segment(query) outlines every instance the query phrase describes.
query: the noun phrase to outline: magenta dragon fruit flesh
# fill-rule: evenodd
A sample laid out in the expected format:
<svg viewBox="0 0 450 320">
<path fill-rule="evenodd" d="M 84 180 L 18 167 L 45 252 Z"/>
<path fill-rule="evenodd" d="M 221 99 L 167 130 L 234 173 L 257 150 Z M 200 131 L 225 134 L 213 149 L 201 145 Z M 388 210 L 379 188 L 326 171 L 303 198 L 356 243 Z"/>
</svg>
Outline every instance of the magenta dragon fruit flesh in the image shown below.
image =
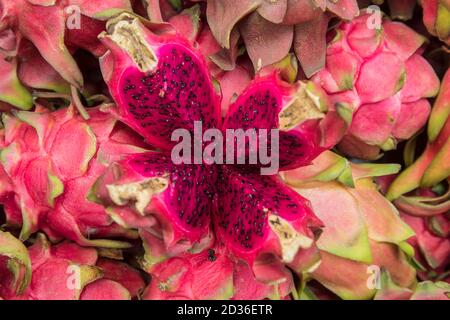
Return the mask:
<svg viewBox="0 0 450 320">
<path fill-rule="evenodd" d="M 203 129 L 216 128 L 222 129 L 247 128 L 268 129 L 281 128 L 279 153 L 281 170 L 307 164 L 324 149 L 318 145 L 315 121 L 303 121 L 297 94 L 299 88 L 279 80 L 275 74 L 255 79 L 232 105 L 222 125 L 220 114 L 220 102 L 202 56 L 187 42 L 176 35 L 166 33 L 159 35 L 145 28 L 138 18 L 126 13 L 107 23 L 107 32 L 100 37 L 110 51 L 101 58 L 102 73 L 118 106 L 113 112 L 124 122 L 141 134 L 146 141 L 159 151 L 132 156 L 111 166 L 109 170 L 95 185 L 93 193 L 114 214 L 132 223 L 132 213 L 123 206 L 134 204 L 135 214 L 155 216 L 156 220 L 151 228 L 164 242 L 162 256 L 171 256 L 182 250 L 203 248 L 216 240 L 224 243 L 230 252 L 251 264 L 259 257 L 274 255 L 286 263 L 292 263 L 300 249 L 313 245 L 314 233 L 322 223 L 315 217 L 306 200 L 283 185 L 276 175 L 262 176 L 257 166 L 218 164 L 174 164 L 169 154 L 174 145 L 170 134 L 179 127 L 194 132 L 194 121 L 202 121 Z"/>
</svg>

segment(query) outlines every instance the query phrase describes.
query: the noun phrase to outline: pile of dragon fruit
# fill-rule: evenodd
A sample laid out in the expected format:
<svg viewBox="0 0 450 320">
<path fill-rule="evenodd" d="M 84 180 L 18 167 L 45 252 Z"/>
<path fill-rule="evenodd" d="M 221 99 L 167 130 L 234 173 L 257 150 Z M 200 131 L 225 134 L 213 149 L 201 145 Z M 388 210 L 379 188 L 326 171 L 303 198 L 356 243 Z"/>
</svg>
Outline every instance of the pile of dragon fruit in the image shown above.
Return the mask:
<svg viewBox="0 0 450 320">
<path fill-rule="evenodd" d="M 367 299 L 384 300 L 449 300 L 450 294 L 450 1 L 446 0 L 71 0 L 0 0 L 0 300 L 124 300 L 215 299 L 248 300 L 272 299 L 291 300 Z M 250 153 L 232 153 L 243 161 L 231 164 L 215 157 L 192 162 L 173 162 L 174 131 L 195 132 L 201 122 L 200 132 L 256 129 L 277 132 L 278 143 L 265 141 L 279 161 L 276 172 L 261 174 L 262 164 L 249 163 Z"/>
</svg>

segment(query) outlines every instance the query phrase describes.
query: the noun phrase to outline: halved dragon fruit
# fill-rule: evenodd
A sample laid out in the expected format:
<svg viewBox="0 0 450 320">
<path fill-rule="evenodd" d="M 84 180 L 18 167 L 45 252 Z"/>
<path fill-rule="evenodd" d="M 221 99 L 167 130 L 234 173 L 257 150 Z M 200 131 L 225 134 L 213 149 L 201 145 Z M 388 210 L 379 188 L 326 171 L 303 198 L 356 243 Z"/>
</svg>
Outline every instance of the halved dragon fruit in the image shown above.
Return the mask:
<svg viewBox="0 0 450 320">
<path fill-rule="evenodd" d="M 210 246 L 214 237 L 235 255 L 253 265 L 256 259 L 274 256 L 284 263 L 293 263 L 300 249 L 313 246 L 314 232 L 322 224 L 313 214 L 306 200 L 283 185 L 277 176 L 260 176 L 259 166 L 237 165 L 218 163 L 208 164 L 204 161 L 197 164 L 174 164 L 169 156 L 174 143 L 171 139 L 172 130 L 182 128 L 193 134 L 195 121 L 201 121 L 204 129 L 219 128 L 225 133 L 227 129 L 280 129 L 280 168 L 285 169 L 307 164 L 325 148 L 319 146 L 320 134 L 317 118 L 317 98 L 307 95 L 302 84 L 289 85 L 273 74 L 259 77 L 251 83 L 230 108 L 224 124 L 221 124 L 220 103 L 204 60 L 200 53 L 178 35 L 166 32 L 159 26 L 149 24 L 130 14 L 123 14 L 107 22 L 107 33 L 101 35 L 101 39 L 110 50 L 101 59 L 102 72 L 117 105 L 113 112 L 124 122 L 141 134 L 145 140 L 159 150 L 155 152 L 131 156 L 111 166 L 97 182 L 92 193 L 121 226 L 140 228 L 146 242 L 148 263 L 159 262 L 186 250 L 195 251 Z M 142 227 L 140 218 L 149 216 L 157 219 Z"/>
</svg>

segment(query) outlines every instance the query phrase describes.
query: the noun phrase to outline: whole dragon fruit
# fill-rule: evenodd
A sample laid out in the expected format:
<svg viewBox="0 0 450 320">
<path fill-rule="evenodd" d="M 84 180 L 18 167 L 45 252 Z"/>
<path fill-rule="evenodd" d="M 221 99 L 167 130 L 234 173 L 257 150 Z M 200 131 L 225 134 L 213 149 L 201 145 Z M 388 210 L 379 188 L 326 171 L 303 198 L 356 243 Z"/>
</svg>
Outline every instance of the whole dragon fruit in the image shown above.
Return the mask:
<svg viewBox="0 0 450 320">
<path fill-rule="evenodd" d="M 0 242 L 2 246 L 0 253 L 0 270 L 2 270 L 2 277 L 0 277 L 0 296 L 8 300 L 93 300 L 130 300 L 138 291 L 142 290 L 145 284 L 139 272 L 131 267 L 120 262 L 113 262 L 97 264 L 98 260 L 98 252 L 92 248 L 84 248 L 72 243 L 62 243 L 52 247 L 43 234 L 38 235 L 35 243 L 27 250 L 20 241 L 8 233 L 0 231 Z M 118 276 L 117 269 L 126 274 L 126 278 Z M 9 266 L 9 273 L 5 270 L 7 266 Z M 22 274 L 22 278 L 18 278 Z"/>
<path fill-rule="evenodd" d="M 351 156 L 366 159 L 377 159 L 381 150 L 393 150 L 399 141 L 409 139 L 425 125 L 430 112 L 430 104 L 425 98 L 435 96 L 439 89 L 439 80 L 430 65 L 420 54 L 420 48 L 426 39 L 402 23 L 382 19 L 379 11 L 372 14 L 366 12 L 348 23 L 342 23 L 333 31 L 335 35 L 328 45 L 326 67 L 314 76 L 313 80 L 325 89 L 349 126 L 348 132 L 339 146 L 340 150 Z"/>
<path fill-rule="evenodd" d="M 441 89 L 438 97 L 433 108 L 428 127 L 428 144 L 425 150 L 421 156 L 407 167 L 391 185 L 386 196 L 392 200 L 397 199 L 403 195 L 420 187 L 432 187 L 445 180 L 450 176 L 450 169 L 448 159 L 450 148 L 450 74 L 449 70 L 443 79 Z M 410 156 L 414 158 L 414 154 Z"/>
<path fill-rule="evenodd" d="M 280 165 L 282 169 L 292 168 L 307 164 L 324 149 L 319 146 L 317 122 L 308 112 L 315 102 L 304 95 L 304 87 L 301 83 L 293 85 L 283 82 L 274 74 L 259 77 L 253 80 L 230 108 L 223 125 L 220 114 L 220 103 L 202 56 L 186 41 L 179 36 L 147 29 L 139 18 L 129 14 L 123 14 L 107 23 L 107 32 L 100 37 L 110 50 L 101 59 L 102 72 L 118 107 L 113 111 L 117 117 L 141 134 L 148 143 L 160 150 L 155 152 L 131 156 L 112 165 L 93 187 L 92 194 L 122 226 L 138 228 L 145 234 L 147 251 L 146 264 L 151 265 L 189 250 L 195 252 L 210 246 L 215 237 L 232 254 L 253 266 L 255 260 L 272 256 L 286 264 L 294 263 L 300 248 L 313 246 L 314 232 L 321 224 L 311 211 L 307 200 L 283 185 L 276 175 L 261 176 L 258 165 L 226 165 L 219 161 L 210 163 L 173 164 L 170 154 L 175 142 L 171 140 L 171 133 L 179 127 L 193 133 L 195 121 L 202 121 L 203 128 L 231 129 L 240 128 L 272 129 L 281 128 L 279 145 Z M 155 220 L 142 228 L 142 217 L 151 217 Z"/>
<path fill-rule="evenodd" d="M 343 299 L 371 299 L 377 291 L 376 273 L 372 283 L 370 277 L 372 273 L 388 270 L 397 286 L 412 289 L 416 283 L 416 271 L 409 262 L 413 249 L 405 242 L 414 235 L 413 230 L 401 220 L 394 206 L 381 195 L 372 181 L 372 177 L 394 173 L 400 169 L 398 165 L 351 164 L 346 159 L 327 151 L 318 157 L 312 165 L 283 173 L 286 182 L 303 196 L 311 200 L 313 210 L 325 224 L 324 230 L 317 242 L 320 258 L 320 264 L 303 275 L 305 280 L 314 279 Z"/>
<path fill-rule="evenodd" d="M 137 237 L 131 232 L 124 230 L 114 223 L 105 211 L 103 207 L 86 199 L 90 187 L 112 161 L 118 160 L 127 153 L 135 153 L 142 149 L 142 143 L 134 138 L 133 133 L 120 126 L 112 116 L 101 111 L 99 107 L 89 109 L 90 120 L 86 121 L 76 114 L 73 106 L 52 112 L 38 106 L 34 112 L 22 111 L 1 114 L 4 127 L 0 132 L 0 201 L 4 206 L 7 223 L 10 227 L 21 228 L 20 239 L 25 240 L 36 231 L 43 230 L 54 239 L 64 238 L 73 240 L 82 245 L 115 246 L 121 247 L 128 245 L 120 241 L 97 239 L 103 237 Z"/>
<path fill-rule="evenodd" d="M 450 251 L 450 242 L 449 238 L 450 224 L 448 213 L 450 209 L 450 191 L 447 186 L 450 179 L 449 159 L 450 153 L 450 72 L 448 71 L 443 80 L 439 95 L 434 105 L 428 126 L 428 144 L 422 154 L 414 161 L 414 154 L 415 138 L 408 143 L 405 153 L 408 159 L 407 168 L 396 177 L 388 186 L 387 195 L 403 213 L 404 220 L 416 231 L 416 237 L 412 242 L 417 248 L 417 259 L 423 263 L 425 273 L 419 274 L 425 278 L 435 278 L 446 277 L 446 267 L 449 263 Z"/>
</svg>

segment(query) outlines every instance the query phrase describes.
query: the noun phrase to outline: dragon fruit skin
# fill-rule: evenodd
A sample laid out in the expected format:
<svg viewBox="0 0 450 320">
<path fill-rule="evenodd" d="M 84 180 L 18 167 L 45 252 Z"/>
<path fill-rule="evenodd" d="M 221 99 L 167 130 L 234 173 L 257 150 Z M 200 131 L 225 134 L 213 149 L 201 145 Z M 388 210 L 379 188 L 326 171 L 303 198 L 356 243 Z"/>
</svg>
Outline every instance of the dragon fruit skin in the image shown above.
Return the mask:
<svg viewBox="0 0 450 320">
<path fill-rule="evenodd" d="M 376 287 L 371 288 L 367 285 L 369 276 L 368 267 L 372 265 L 388 270 L 397 284 L 405 288 L 413 287 L 416 281 L 414 268 L 408 262 L 410 252 L 404 248 L 408 245 L 406 241 L 414 235 L 412 229 L 398 217 L 398 212 L 377 190 L 370 177 L 387 174 L 400 170 L 396 165 L 361 165 L 351 164 L 345 159 L 327 151 L 317 158 L 312 165 L 283 173 L 285 181 L 304 197 L 310 199 L 312 208 L 325 225 L 323 233 L 317 241 L 320 257 L 320 264 L 308 272 L 309 277 L 317 281 L 343 299 L 370 299 L 376 294 Z"/>
<path fill-rule="evenodd" d="M 28 0 L 20 0 L 16 1 L 2 0 L 0 4 L 1 9 L 0 16 L 0 30 L 12 28 L 34 44 L 44 59 L 69 83 L 79 88 L 83 87 L 83 77 L 76 63 L 69 50 L 68 45 L 76 49 L 81 48 L 89 50 L 95 55 L 101 55 L 104 51 L 96 38 L 101 28 L 95 20 L 104 20 L 120 11 L 131 10 L 131 6 L 128 0 L 111 0 L 98 3 L 82 0 L 65 1 L 61 0 L 54 1 L 49 4 L 36 3 Z M 65 9 L 75 6 L 79 9 L 81 14 L 80 29 L 71 28 L 66 24 L 70 14 Z M 42 19 L 47 20 L 46 25 L 42 24 Z M 68 43 L 64 42 L 67 33 Z"/>
<path fill-rule="evenodd" d="M 261 300 L 266 298 L 277 299 L 284 298 L 293 290 L 294 286 L 291 273 L 286 269 L 276 282 L 270 284 L 258 281 L 250 267 L 245 263 L 231 260 L 222 247 L 213 247 L 197 254 L 174 257 L 152 267 L 151 272 L 152 280 L 141 298 L 150 300 L 161 299 L 183 299 L 206 300 L 218 299 L 249 300 Z"/>
<path fill-rule="evenodd" d="M 443 80 L 440 92 L 433 108 L 428 127 L 428 144 L 422 155 L 399 175 L 396 179 L 390 186 L 387 192 L 387 197 L 392 200 L 397 199 L 403 195 L 420 187 L 433 187 L 450 176 L 450 171 L 448 161 L 450 146 L 449 140 L 450 134 L 450 105 L 449 101 L 450 87 L 450 72 L 447 72 Z"/>
<path fill-rule="evenodd" d="M 412 245 L 417 248 L 416 258 L 426 270 L 418 275 L 425 279 L 435 278 L 445 274 L 445 268 L 448 263 L 448 258 L 450 254 L 450 242 L 448 238 L 450 223 L 447 215 L 450 208 L 449 191 L 442 191 L 438 194 L 433 190 L 441 184 L 449 181 L 450 172 L 448 166 L 450 127 L 450 102 L 449 98 L 450 88 L 450 71 L 444 77 L 439 95 L 435 101 L 428 125 L 428 143 L 423 153 L 414 161 L 414 155 L 409 155 L 411 161 L 405 169 L 390 181 L 382 181 L 387 197 L 392 200 L 402 213 L 402 217 L 416 231 L 416 236 L 412 241 Z"/>
<path fill-rule="evenodd" d="M 341 151 L 352 156 L 367 159 L 378 158 L 380 149 L 389 150 L 394 149 L 398 141 L 409 139 L 424 126 L 430 112 L 430 105 L 425 98 L 436 96 L 439 86 L 439 80 L 426 60 L 420 56 L 420 47 L 424 42 L 424 38 L 402 23 L 383 19 L 381 29 L 369 28 L 375 17 L 365 13 L 350 22 L 341 24 L 335 29 L 336 35 L 327 48 L 327 67 L 314 76 L 313 80 L 325 89 L 333 103 L 345 114 L 344 118 L 349 125 L 349 129 L 340 146 Z"/>
<path fill-rule="evenodd" d="M 233 294 L 233 263 L 227 258 L 226 254 L 213 251 L 213 255 L 208 255 L 208 250 L 204 250 L 203 252 L 185 257 L 181 256 L 171 258 L 153 267 L 151 271 L 152 279 L 150 284 L 147 288 L 142 296 L 144 300 L 191 299 L 209 300 L 218 299 L 222 300 L 231 298 Z"/>
<path fill-rule="evenodd" d="M 423 9 L 423 21 L 430 34 L 437 36 L 440 40 L 444 42 L 448 45 L 450 45 L 450 27 L 448 21 L 450 13 L 450 3 L 446 0 L 433 0 L 427 1 L 421 0 L 420 3 Z"/>
<path fill-rule="evenodd" d="M 281 128 L 280 149 L 280 162 L 283 169 L 307 164 L 324 149 L 318 145 L 317 115 L 314 111 L 314 103 L 303 97 L 305 88 L 300 84 L 291 85 L 282 81 L 274 74 L 262 76 L 252 81 L 230 108 L 223 125 L 221 125 L 220 104 L 203 58 L 188 42 L 170 32 L 148 24 L 129 14 L 123 14 L 107 22 L 107 33 L 101 35 L 102 42 L 110 49 L 101 59 L 102 71 L 118 109 L 112 111 L 120 119 L 141 134 L 146 141 L 162 151 L 134 156 L 113 164 L 94 186 L 92 193 L 122 225 L 140 228 L 147 239 L 149 250 L 147 264 L 159 262 L 188 250 L 196 252 L 208 246 L 214 238 L 210 227 L 220 228 L 225 246 L 251 265 L 259 256 L 272 253 L 286 263 L 292 263 L 300 248 L 312 246 L 314 235 L 311 230 L 320 227 L 320 222 L 314 218 L 306 200 L 283 186 L 276 176 L 261 177 L 259 173 L 245 172 L 234 166 L 198 164 L 188 165 L 174 165 L 168 155 L 173 144 L 169 139 L 174 129 L 183 128 L 192 131 L 194 121 L 203 119 L 203 128 L 215 128 L 223 129 L 249 127 L 270 129 Z M 244 207 L 236 205 L 237 198 L 228 197 L 224 194 L 237 194 L 244 191 L 250 199 L 254 197 L 255 215 L 262 215 L 257 220 L 250 218 L 243 225 L 237 209 L 227 223 L 226 209 Z M 262 198 L 257 190 L 265 185 L 273 188 L 273 203 Z M 292 237 L 292 241 L 280 241 L 282 228 Z M 139 227 L 143 217 L 157 218 L 152 222 L 148 221 L 146 228 Z M 120 35 L 130 33 L 137 36 L 129 43 Z M 218 180 L 222 178 L 227 189 L 218 190 Z M 243 114 L 251 111 L 253 115 L 247 117 L 248 123 L 242 123 Z M 244 186 L 239 179 L 244 180 L 253 188 Z M 259 106 L 255 113 L 252 103 Z"/>
<path fill-rule="evenodd" d="M 33 104 L 31 95 L 28 91 L 23 85 L 20 81 L 17 75 L 17 60 L 9 62 L 4 60 L 4 57 L 0 53 L 0 71 L 2 75 L 2 80 L 0 83 L 0 100 L 13 106 L 20 109 L 27 110 L 31 109 Z"/>
<path fill-rule="evenodd" d="M 104 262 L 100 267 L 96 265 L 98 258 L 98 252 L 92 248 L 84 248 L 72 243 L 64 242 L 52 247 L 43 234 L 39 234 L 35 243 L 22 255 L 27 258 L 29 263 L 25 263 L 26 272 L 30 273 L 32 279 L 28 282 L 24 282 L 23 290 L 16 292 L 12 291 L 5 278 L 0 279 L 0 295 L 7 300 L 101 300 L 128 300 L 135 297 L 135 293 L 143 288 L 145 284 L 140 274 L 131 267 L 120 262 L 110 262 L 105 266 Z M 120 268 L 127 274 L 127 279 L 115 276 L 111 271 Z M 6 243 L 16 248 L 23 246 L 16 238 L 14 243 Z M 5 233 L 1 233 L 1 238 L 10 237 Z M 81 278 L 76 279 L 77 275 Z"/>
<path fill-rule="evenodd" d="M 30 89 L 45 90 L 54 91 L 60 93 L 68 93 L 70 89 L 68 84 L 46 60 L 40 55 L 38 51 L 31 42 L 21 37 L 20 33 L 12 31 L 10 28 L 0 32 L 0 45 L 1 67 L 8 80 L 4 82 L 0 88 L 0 101 L 10 104 L 12 109 L 13 107 L 24 110 L 28 110 L 32 108 L 33 104 Z"/>
<path fill-rule="evenodd" d="M 0 32 L 0 71 L 3 76 L 0 85 L 0 102 L 4 102 L 4 103 L 20 109 L 27 110 L 32 109 L 33 103 L 31 95 L 20 80 L 17 73 L 18 69 L 18 61 L 17 57 L 18 45 L 21 39 L 12 30 L 7 29 Z"/>
<path fill-rule="evenodd" d="M 28 286 L 31 280 L 31 261 L 28 254 L 27 248 L 17 239 L 9 233 L 0 231 L 0 297 L 6 298 L 7 295 L 11 295 L 22 294 Z"/>
<path fill-rule="evenodd" d="M 20 42 L 18 52 L 18 56 L 19 63 L 17 73 L 18 77 L 23 84 L 32 89 L 47 90 L 62 93 L 66 93 L 70 92 L 69 85 L 51 65 L 42 57 L 34 46 L 28 41 L 23 38 Z"/>
<path fill-rule="evenodd" d="M 450 227 L 450 223 L 445 215 L 432 218 L 419 217 L 411 215 L 408 211 L 403 211 L 401 214 L 403 220 L 415 231 L 416 235 L 414 238 L 410 239 L 409 243 L 415 248 L 415 259 L 421 264 L 422 270 L 418 274 L 421 279 L 426 280 L 448 280 L 442 277 L 446 275 L 445 269 L 449 262 L 450 252 L 450 240 L 448 239 Z M 438 228 L 434 228 L 436 224 Z"/>
<path fill-rule="evenodd" d="M 380 290 L 378 290 L 376 296 L 375 294 L 374 300 L 449 300 L 450 286 L 447 282 L 439 281 L 437 282 L 425 281 L 418 283 L 416 287 L 413 290 L 402 288 L 393 283 L 388 273 L 384 272 L 382 276 L 381 282 L 382 286 Z"/>
<path fill-rule="evenodd" d="M 90 109 L 91 120 L 85 121 L 74 113 L 73 107 L 61 109 L 51 113 L 40 107 L 34 112 L 19 111 L 12 114 L 3 113 L 4 128 L 1 135 L 1 181 L 0 199 L 4 206 L 8 224 L 13 227 L 22 228 L 21 239 L 25 239 L 38 230 L 43 229 L 54 238 L 64 237 L 85 245 L 116 246 L 126 246 L 126 243 L 109 240 L 89 240 L 90 237 L 134 237 L 133 233 L 123 230 L 113 223 L 103 207 L 87 200 L 86 197 L 90 187 L 103 172 L 108 164 L 128 153 L 135 153 L 142 149 L 132 144 L 133 134 L 121 134 L 116 121 L 108 114 L 101 111 L 99 107 Z M 66 139 L 76 139 L 80 144 L 76 154 L 71 153 Z M 121 140 L 128 135 L 131 143 Z M 118 141 L 114 140 L 116 136 L 120 137 Z"/>
<path fill-rule="evenodd" d="M 208 0 L 206 14 L 208 23 L 214 36 L 222 47 L 233 50 L 233 34 L 241 35 L 244 41 L 249 55 L 256 71 L 263 67 L 274 63 L 285 57 L 293 46 L 297 57 L 306 75 L 310 77 L 324 66 L 326 45 L 325 36 L 330 17 L 337 16 L 346 20 L 350 20 L 357 16 L 359 12 L 357 2 L 353 0 L 325 1 L 300 1 L 282 0 L 274 2 L 258 0 L 240 1 L 230 1 Z"/>
</svg>

